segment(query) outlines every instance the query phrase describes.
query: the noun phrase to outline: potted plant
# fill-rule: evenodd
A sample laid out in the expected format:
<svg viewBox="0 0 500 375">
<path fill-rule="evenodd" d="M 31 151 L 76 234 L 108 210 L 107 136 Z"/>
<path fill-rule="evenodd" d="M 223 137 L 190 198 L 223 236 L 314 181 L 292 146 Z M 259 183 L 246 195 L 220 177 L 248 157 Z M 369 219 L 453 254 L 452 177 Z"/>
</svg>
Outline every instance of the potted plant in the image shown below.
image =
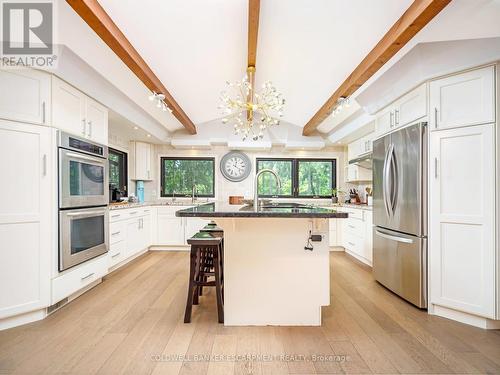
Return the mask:
<svg viewBox="0 0 500 375">
<path fill-rule="evenodd" d="M 339 201 L 339 197 L 337 196 L 344 193 L 341 190 L 337 189 L 332 189 L 332 202 L 333 204 L 337 204 Z"/>
</svg>

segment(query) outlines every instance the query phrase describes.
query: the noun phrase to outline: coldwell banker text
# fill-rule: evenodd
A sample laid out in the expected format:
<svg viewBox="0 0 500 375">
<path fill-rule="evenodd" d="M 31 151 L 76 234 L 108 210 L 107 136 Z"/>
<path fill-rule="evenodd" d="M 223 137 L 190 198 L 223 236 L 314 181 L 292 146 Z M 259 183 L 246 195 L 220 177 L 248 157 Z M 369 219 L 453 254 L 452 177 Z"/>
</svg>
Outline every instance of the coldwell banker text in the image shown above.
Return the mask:
<svg viewBox="0 0 500 375">
<path fill-rule="evenodd" d="M 2 17 L 2 44 L 1 65 L 13 67 L 54 67 L 57 57 L 53 51 L 54 24 L 53 19 L 53 4 L 51 1 L 43 2 L 33 2 L 5 1 L 1 1 Z"/>
</svg>

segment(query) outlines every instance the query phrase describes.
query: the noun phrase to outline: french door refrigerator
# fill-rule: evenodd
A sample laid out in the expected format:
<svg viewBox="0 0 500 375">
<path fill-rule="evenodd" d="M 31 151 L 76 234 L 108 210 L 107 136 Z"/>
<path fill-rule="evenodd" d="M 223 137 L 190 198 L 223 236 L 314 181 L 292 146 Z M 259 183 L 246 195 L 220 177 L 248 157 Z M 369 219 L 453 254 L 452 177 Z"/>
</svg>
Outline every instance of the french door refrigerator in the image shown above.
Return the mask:
<svg viewBox="0 0 500 375">
<path fill-rule="evenodd" d="M 402 128 L 373 142 L 373 273 L 377 281 L 403 298 L 420 308 L 427 308 L 427 133 L 427 123 L 418 123 L 408 127 Z"/>
</svg>

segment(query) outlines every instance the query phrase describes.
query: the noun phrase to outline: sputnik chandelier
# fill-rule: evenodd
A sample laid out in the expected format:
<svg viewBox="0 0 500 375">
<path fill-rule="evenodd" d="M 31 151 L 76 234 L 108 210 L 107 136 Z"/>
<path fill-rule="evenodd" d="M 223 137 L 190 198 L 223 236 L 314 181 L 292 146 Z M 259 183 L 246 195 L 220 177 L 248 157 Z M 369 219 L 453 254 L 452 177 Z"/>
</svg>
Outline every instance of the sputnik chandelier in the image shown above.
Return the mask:
<svg viewBox="0 0 500 375">
<path fill-rule="evenodd" d="M 227 88 L 221 93 L 219 109 L 221 109 L 223 116 L 222 123 L 233 125 L 235 135 L 240 135 L 243 141 L 250 137 L 255 141 L 263 138 L 264 132 L 268 127 L 279 125 L 285 103 L 285 100 L 269 80 L 262 85 L 262 90 L 258 93 L 254 91 L 254 81 L 255 67 L 251 66 L 247 68 L 247 74 L 242 80 L 235 83 L 226 82 Z"/>
</svg>

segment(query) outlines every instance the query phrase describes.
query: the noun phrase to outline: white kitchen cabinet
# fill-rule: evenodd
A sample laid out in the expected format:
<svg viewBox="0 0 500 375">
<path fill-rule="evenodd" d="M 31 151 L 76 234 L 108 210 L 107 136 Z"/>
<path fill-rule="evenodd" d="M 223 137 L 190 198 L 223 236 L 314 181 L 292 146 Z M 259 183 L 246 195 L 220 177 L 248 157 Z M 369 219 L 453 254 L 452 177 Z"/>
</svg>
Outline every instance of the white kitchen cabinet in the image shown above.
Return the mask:
<svg viewBox="0 0 500 375">
<path fill-rule="evenodd" d="M 132 161 L 130 170 L 131 174 L 131 179 L 136 180 L 141 180 L 148 181 L 153 179 L 152 167 L 153 165 L 152 156 L 153 158 L 153 147 L 151 144 L 142 142 L 131 142 L 130 145 Z"/>
<path fill-rule="evenodd" d="M 348 160 L 353 160 L 372 151 L 372 139 L 375 134 L 371 133 L 355 141 L 348 144 Z"/>
<path fill-rule="evenodd" d="M 372 264 L 372 235 L 371 233 L 373 224 L 371 211 L 359 208 L 345 207 L 338 207 L 339 212 L 347 212 L 350 216 L 346 219 L 340 219 L 341 243 L 347 253 L 364 263 L 371 266 Z"/>
<path fill-rule="evenodd" d="M 436 131 L 431 133 L 430 152 L 429 234 L 430 303 L 464 312 L 495 319 L 496 299 L 495 291 L 496 284 L 495 209 L 495 138 L 494 124 L 481 125 Z"/>
<path fill-rule="evenodd" d="M 108 144 L 108 109 L 102 105 L 91 98 L 87 97 L 86 100 L 86 112 L 85 119 L 87 123 L 86 125 L 87 131 L 87 137 L 92 140 L 102 144 Z"/>
<path fill-rule="evenodd" d="M 365 226 L 364 228 L 365 232 L 364 237 L 365 242 L 364 243 L 364 252 L 363 257 L 368 260 L 369 264 L 372 264 L 373 256 L 373 214 L 371 210 L 364 210 L 364 222 Z"/>
<path fill-rule="evenodd" d="M 183 218 L 177 217 L 171 215 L 158 213 L 157 222 L 157 238 L 156 245 L 164 245 L 168 246 L 183 245 L 185 242 L 185 227 Z"/>
<path fill-rule="evenodd" d="M 478 69 L 432 81 L 430 84 L 430 129 L 432 130 L 489 123 L 495 122 L 495 68 L 491 66 L 484 68 Z"/>
<path fill-rule="evenodd" d="M 346 182 L 352 183 L 359 182 L 368 181 L 372 181 L 372 170 L 370 169 L 364 168 L 360 166 L 352 164 L 349 164 L 346 168 Z"/>
<path fill-rule="evenodd" d="M 52 167 L 55 147 L 52 143 L 52 130 L 47 127 L 0 120 L 0 174 L 2 182 L 0 186 L 0 196 L 3 197 L 0 211 L 0 319 L 41 309 L 50 304 L 51 263 L 56 255 L 53 245 L 53 234 L 57 232 L 52 220 L 54 208 L 55 171 Z"/>
<path fill-rule="evenodd" d="M 394 128 L 404 126 L 423 118 L 427 115 L 427 84 L 422 84 L 399 99 L 395 102 L 394 111 Z"/>
<path fill-rule="evenodd" d="M 98 143 L 104 144 L 108 144 L 108 112 L 107 108 L 89 97 L 74 87 L 53 75 L 52 82 L 52 93 L 53 103 L 52 112 L 53 126 L 72 134 L 92 140 Z"/>
<path fill-rule="evenodd" d="M 0 88 L 0 118 L 3 119 L 43 125 L 50 125 L 51 121 L 51 75 L 47 73 L 32 69 L 2 69 L 0 72 Z"/>
<path fill-rule="evenodd" d="M 329 246 L 331 247 L 335 247 L 342 246 L 341 241 L 341 234 L 340 221 L 345 219 L 329 219 Z"/>
<path fill-rule="evenodd" d="M 400 98 L 376 114 L 376 138 L 395 129 L 409 124 L 418 120 L 426 117 L 427 113 L 427 84 L 425 83 L 404 95 Z"/>
</svg>

